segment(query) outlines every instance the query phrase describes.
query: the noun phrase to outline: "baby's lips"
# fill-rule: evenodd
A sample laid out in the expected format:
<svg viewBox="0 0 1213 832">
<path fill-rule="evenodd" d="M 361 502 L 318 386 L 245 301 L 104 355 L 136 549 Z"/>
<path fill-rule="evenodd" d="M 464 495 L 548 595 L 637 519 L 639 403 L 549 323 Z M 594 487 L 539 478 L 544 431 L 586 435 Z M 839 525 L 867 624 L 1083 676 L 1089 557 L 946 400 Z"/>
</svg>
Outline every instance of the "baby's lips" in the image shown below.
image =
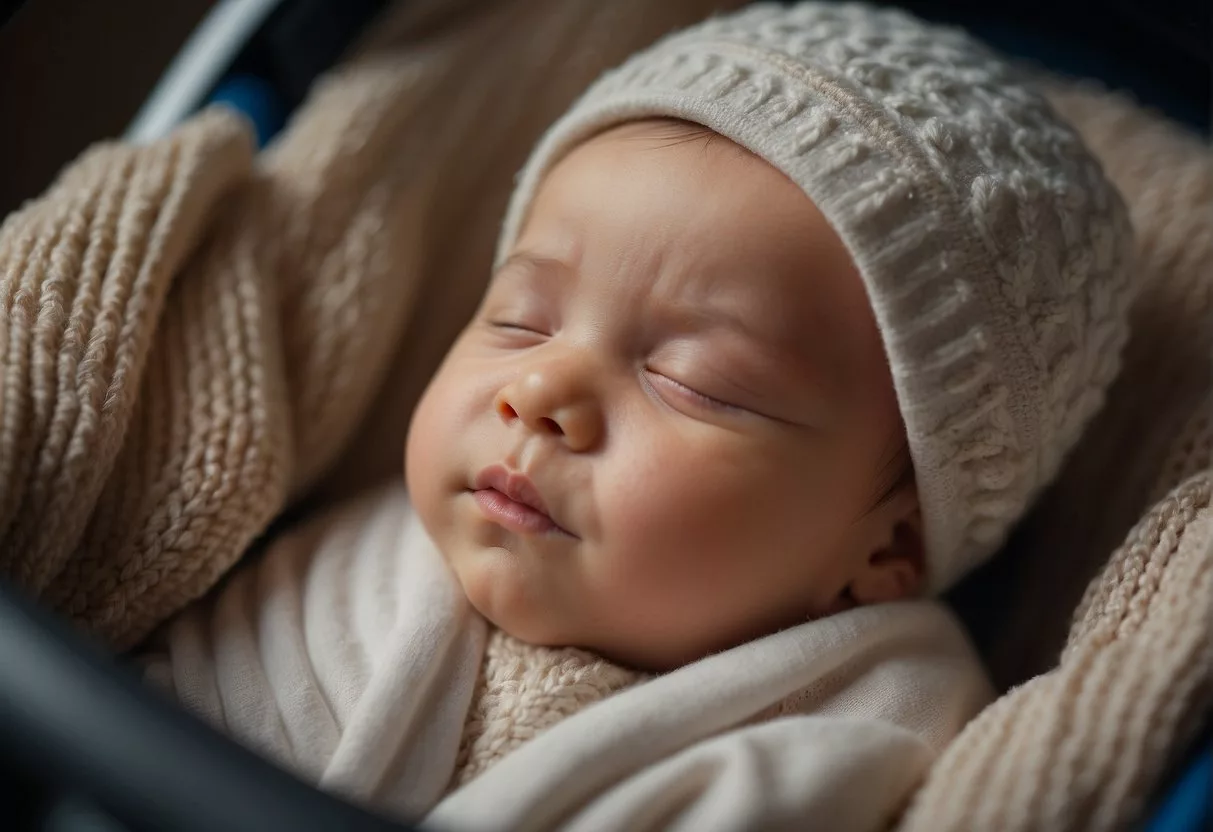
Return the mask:
<svg viewBox="0 0 1213 832">
<path fill-rule="evenodd" d="M 539 489 L 527 475 L 521 472 L 511 470 L 502 464 L 495 464 L 487 467 L 478 474 L 473 482 L 473 489 L 478 491 L 486 489 L 493 489 L 513 501 L 529 508 L 547 517 L 559 530 L 568 534 L 572 534 L 552 516 Z"/>
</svg>

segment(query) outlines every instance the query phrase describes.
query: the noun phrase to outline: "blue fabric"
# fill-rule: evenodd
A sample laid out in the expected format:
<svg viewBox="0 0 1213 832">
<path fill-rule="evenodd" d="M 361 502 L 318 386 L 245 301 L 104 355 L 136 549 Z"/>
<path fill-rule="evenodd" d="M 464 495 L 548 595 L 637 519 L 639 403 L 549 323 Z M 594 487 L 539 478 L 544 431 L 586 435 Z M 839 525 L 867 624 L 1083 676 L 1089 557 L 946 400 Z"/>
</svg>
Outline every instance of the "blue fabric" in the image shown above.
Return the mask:
<svg viewBox="0 0 1213 832">
<path fill-rule="evenodd" d="M 1172 785 L 1145 826 L 1145 832 L 1199 832 L 1213 828 L 1213 745 L 1206 747 L 1188 764 L 1179 777 Z"/>
<path fill-rule="evenodd" d="M 251 122 L 255 130 L 258 148 L 263 147 L 282 129 L 286 121 L 287 107 L 285 100 L 269 82 L 256 76 L 247 74 L 234 74 L 221 80 L 209 98 L 208 103 L 226 105 L 244 114 Z"/>
</svg>

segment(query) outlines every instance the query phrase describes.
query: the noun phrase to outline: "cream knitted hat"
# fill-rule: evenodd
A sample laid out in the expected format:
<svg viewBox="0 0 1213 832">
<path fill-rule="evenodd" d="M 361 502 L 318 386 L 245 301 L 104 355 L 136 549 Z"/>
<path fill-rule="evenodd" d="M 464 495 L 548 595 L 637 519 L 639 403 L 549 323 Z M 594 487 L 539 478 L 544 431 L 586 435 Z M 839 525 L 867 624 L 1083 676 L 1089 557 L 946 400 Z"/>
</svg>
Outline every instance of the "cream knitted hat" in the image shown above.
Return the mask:
<svg viewBox="0 0 1213 832">
<path fill-rule="evenodd" d="M 497 259 L 512 246 L 543 175 L 571 148 L 614 124 L 650 117 L 676 117 L 704 125 L 767 160 L 803 189 L 838 232 L 862 274 L 883 338 L 908 435 L 924 521 L 930 590 L 939 592 L 992 553 L 1049 479 L 1102 402 L 1126 340 L 1131 232 L 1122 202 L 1080 140 L 1010 66 L 960 31 L 928 25 L 903 13 L 861 5 L 806 2 L 792 7 L 764 4 L 675 33 L 599 79 L 541 141 L 522 173 L 506 217 Z"/>
</svg>

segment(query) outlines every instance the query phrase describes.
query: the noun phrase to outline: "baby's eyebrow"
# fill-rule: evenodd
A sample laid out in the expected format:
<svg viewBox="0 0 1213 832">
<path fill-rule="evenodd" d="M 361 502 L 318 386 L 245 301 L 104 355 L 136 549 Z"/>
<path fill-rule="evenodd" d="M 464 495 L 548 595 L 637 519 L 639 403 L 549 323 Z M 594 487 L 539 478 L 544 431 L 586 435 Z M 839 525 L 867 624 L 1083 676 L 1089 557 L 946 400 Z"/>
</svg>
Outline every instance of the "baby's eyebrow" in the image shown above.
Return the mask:
<svg viewBox="0 0 1213 832">
<path fill-rule="evenodd" d="M 501 274 L 516 270 L 520 270 L 533 273 L 563 274 L 569 272 L 569 266 L 558 258 L 547 256 L 524 250 L 514 252 L 508 256 L 497 270 L 497 274 Z"/>
</svg>

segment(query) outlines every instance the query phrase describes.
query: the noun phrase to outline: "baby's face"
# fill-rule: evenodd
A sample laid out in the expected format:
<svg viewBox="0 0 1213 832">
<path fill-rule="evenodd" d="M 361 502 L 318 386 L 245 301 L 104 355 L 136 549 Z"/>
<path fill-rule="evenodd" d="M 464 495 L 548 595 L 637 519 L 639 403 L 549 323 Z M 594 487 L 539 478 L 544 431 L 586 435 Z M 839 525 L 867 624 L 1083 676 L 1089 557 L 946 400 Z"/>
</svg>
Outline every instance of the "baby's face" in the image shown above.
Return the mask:
<svg viewBox="0 0 1213 832">
<path fill-rule="evenodd" d="M 615 129 L 580 146 L 547 175 L 515 248 L 491 282 L 480 308 L 449 354 L 414 415 L 407 450 L 407 480 L 415 507 L 477 610 L 511 635 L 536 644 L 581 646 L 635 667 L 664 669 L 857 602 L 890 600 L 914 592 L 920 569 L 912 490 L 874 507 L 887 456 L 902 434 L 888 366 L 864 290 L 846 250 L 811 202 L 774 168 L 724 139 L 671 142 L 656 125 L 641 123 Z"/>
</svg>

